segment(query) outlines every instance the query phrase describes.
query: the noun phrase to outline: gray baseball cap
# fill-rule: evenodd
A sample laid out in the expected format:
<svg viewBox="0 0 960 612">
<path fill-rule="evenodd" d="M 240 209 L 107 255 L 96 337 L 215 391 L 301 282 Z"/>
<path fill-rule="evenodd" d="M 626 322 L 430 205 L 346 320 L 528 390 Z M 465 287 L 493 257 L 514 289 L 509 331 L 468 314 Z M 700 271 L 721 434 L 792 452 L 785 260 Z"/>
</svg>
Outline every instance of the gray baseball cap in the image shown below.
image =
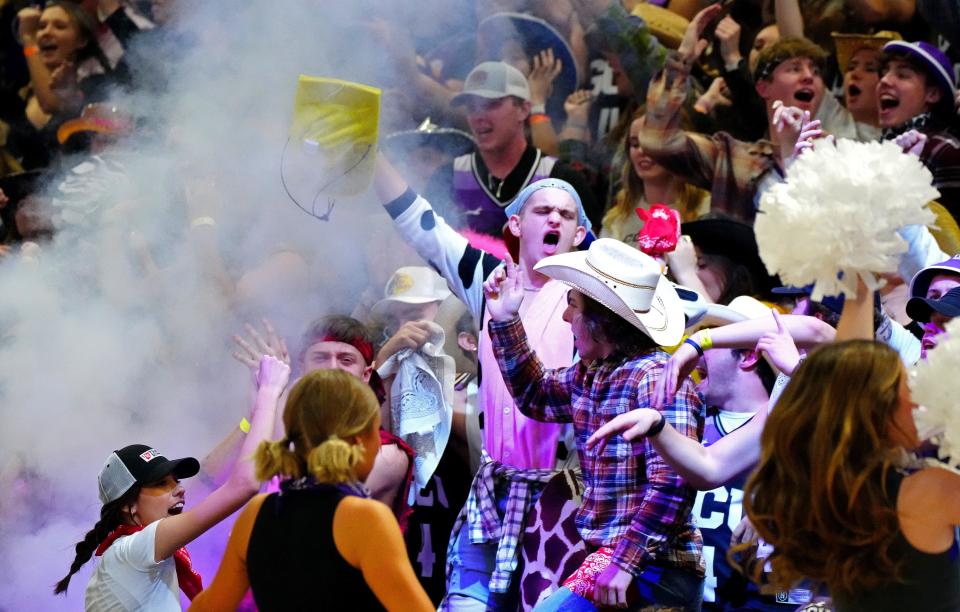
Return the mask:
<svg viewBox="0 0 960 612">
<path fill-rule="evenodd" d="M 148 445 L 134 444 L 115 451 L 107 459 L 98 476 L 99 494 L 101 502 L 105 504 L 120 498 L 135 484 L 145 485 L 159 480 L 172 473 L 178 479 L 186 478 L 196 475 L 200 470 L 199 462 L 193 457 L 170 460 Z"/>
<path fill-rule="evenodd" d="M 530 100 L 529 84 L 523 74 L 517 69 L 507 63 L 490 61 L 479 64 L 468 75 L 465 81 L 463 91 L 452 99 L 452 105 L 459 105 L 465 103 L 470 96 L 474 96 L 489 99 L 497 99 L 509 96 L 514 96 L 526 101 Z"/>
</svg>

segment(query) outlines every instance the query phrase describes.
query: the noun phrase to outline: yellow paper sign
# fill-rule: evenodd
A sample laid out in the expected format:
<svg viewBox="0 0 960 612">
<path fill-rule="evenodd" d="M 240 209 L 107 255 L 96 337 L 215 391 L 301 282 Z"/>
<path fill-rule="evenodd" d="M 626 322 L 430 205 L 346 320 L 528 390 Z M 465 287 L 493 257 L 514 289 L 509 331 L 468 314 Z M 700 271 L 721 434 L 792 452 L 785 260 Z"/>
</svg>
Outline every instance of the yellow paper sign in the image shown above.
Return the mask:
<svg viewBox="0 0 960 612">
<path fill-rule="evenodd" d="M 379 105 L 381 91 L 376 88 L 341 80 L 301 75 L 298 81 L 292 123 L 281 169 L 285 188 L 297 204 L 313 215 L 327 208 L 327 199 L 358 194 L 366 190 L 372 180 L 378 136 Z"/>
</svg>

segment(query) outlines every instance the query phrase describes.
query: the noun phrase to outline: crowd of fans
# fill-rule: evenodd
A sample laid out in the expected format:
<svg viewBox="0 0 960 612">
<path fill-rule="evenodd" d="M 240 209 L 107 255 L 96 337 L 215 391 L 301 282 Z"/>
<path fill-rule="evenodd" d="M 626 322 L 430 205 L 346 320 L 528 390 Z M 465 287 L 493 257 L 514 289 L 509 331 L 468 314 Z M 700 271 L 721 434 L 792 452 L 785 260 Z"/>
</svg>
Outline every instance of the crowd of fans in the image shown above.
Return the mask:
<svg viewBox="0 0 960 612">
<path fill-rule="evenodd" d="M 370 240 L 367 289 L 340 297 L 345 308 L 313 320 L 266 320 L 236 336 L 236 359 L 250 369 L 255 399 L 250 412 L 204 459 L 169 460 L 150 446 L 135 444 L 112 452 L 99 476 L 101 518 L 80 543 L 59 594 L 88 560 L 98 558 L 85 595 L 88 610 L 180 609 L 181 589 L 196 609 L 386 608 L 393 610 L 586 610 L 602 608 L 709 610 L 960 610 L 960 569 L 954 525 L 960 524 L 960 482 L 952 471 L 920 466 L 914 454 L 933 456 L 913 426 L 906 370 L 934 351 L 960 306 L 960 123 L 956 60 L 960 62 L 960 4 L 952 0 L 658 0 L 479 0 L 436 4 L 431 24 L 373 19 L 359 26 L 383 57 L 381 134 L 371 187 L 396 232 Z M 36 258 L 79 226 L 100 227 L 106 240 L 132 211 L 102 202 L 103 185 L 122 185 L 134 162 L 116 152 L 143 138 L 158 147 L 179 137 L 118 100 L 165 90 L 171 77 L 163 62 L 191 52 L 174 19 L 179 1 L 53 0 L 40 7 L 11 2 L 0 4 L 0 27 L 17 34 L 0 48 L 0 232 L 5 266 Z M 879 291 L 813 299 L 811 287 L 787 287 L 764 266 L 753 227 L 763 194 L 786 179 L 795 160 L 839 139 L 891 141 L 930 170 L 937 226 L 908 225 L 897 231 L 907 249 Z M 277 245 L 245 270 L 226 264 L 216 222 L 217 179 L 193 175 L 179 184 L 193 263 L 238 316 L 247 316 L 288 287 L 317 286 L 322 273 L 296 246 Z M 216 578 L 201 582 L 184 547 L 242 505 Z M 211 493 L 187 508 L 180 479 L 195 476 Z M 158 268 L 148 247 L 129 239 L 142 271 Z"/>
</svg>

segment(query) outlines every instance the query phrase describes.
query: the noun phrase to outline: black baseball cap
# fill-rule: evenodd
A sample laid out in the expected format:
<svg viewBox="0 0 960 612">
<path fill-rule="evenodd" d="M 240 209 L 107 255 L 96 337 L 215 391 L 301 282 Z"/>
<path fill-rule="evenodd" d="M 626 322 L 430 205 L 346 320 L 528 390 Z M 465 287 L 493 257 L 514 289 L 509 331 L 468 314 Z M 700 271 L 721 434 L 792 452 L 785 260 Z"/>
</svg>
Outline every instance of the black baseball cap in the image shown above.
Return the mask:
<svg viewBox="0 0 960 612">
<path fill-rule="evenodd" d="M 929 322 L 931 315 L 936 312 L 949 317 L 955 317 L 960 315 L 960 287 L 955 287 L 937 299 L 921 297 L 913 297 L 907 301 L 906 312 L 911 319 L 923 323 Z"/>
<path fill-rule="evenodd" d="M 191 477 L 197 474 L 200 468 L 198 460 L 191 457 L 169 460 L 153 447 L 141 444 L 133 444 L 113 452 L 106 461 L 98 476 L 99 496 L 102 503 L 106 504 L 120 498 L 136 484 L 144 485 L 159 481 L 170 473 L 179 479 Z"/>
</svg>

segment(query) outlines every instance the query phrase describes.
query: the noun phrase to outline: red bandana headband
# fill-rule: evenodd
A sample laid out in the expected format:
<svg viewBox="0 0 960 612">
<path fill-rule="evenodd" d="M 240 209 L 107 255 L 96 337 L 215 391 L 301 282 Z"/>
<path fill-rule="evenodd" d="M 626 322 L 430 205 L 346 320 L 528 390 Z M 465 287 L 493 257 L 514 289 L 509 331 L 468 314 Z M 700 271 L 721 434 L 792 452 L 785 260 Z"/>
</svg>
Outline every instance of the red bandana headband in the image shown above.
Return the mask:
<svg viewBox="0 0 960 612">
<path fill-rule="evenodd" d="M 366 364 L 369 365 L 373 362 L 374 356 L 373 344 L 358 336 L 348 340 L 330 335 L 326 335 L 313 340 L 312 344 L 320 342 L 336 342 L 348 344 L 356 348 L 360 353 L 364 359 Z"/>
</svg>

